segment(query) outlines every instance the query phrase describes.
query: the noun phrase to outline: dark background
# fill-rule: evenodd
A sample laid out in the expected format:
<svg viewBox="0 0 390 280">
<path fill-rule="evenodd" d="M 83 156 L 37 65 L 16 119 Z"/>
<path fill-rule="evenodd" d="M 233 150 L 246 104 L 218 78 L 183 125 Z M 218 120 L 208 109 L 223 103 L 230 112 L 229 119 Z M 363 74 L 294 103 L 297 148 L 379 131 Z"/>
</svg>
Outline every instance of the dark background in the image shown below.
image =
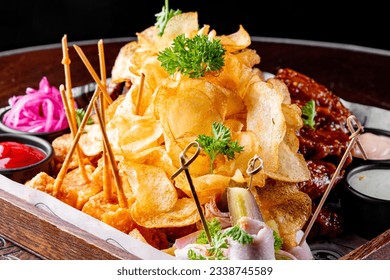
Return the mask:
<svg viewBox="0 0 390 280">
<path fill-rule="evenodd" d="M 311 5 L 306 4 L 295 1 L 267 1 L 245 0 L 234 1 L 210 0 L 170 0 L 170 8 L 180 9 L 184 12 L 194 11 L 198 12 L 200 26 L 207 24 L 217 31 L 218 35 L 234 33 L 241 23 L 251 36 L 276 37 L 343 43 L 390 50 L 390 41 L 388 37 L 388 10 L 372 1 L 352 2 L 354 5 L 342 4 L 333 4 L 328 1 L 311 1 Z M 121 37 L 131 37 L 155 23 L 155 14 L 160 12 L 165 0 L 64 0 L 43 0 L 39 1 L 7 0 L 0 9 L 0 51 L 47 44 L 60 43 L 63 35 L 67 34 L 69 41 L 94 40 Z"/>
</svg>

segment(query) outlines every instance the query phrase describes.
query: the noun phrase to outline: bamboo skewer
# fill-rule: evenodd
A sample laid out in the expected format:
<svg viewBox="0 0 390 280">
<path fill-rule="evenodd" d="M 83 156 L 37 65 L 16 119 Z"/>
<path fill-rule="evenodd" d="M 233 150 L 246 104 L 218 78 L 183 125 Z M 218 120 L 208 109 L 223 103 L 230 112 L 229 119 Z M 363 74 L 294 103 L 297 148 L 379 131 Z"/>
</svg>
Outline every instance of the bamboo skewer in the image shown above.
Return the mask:
<svg viewBox="0 0 390 280">
<path fill-rule="evenodd" d="M 112 200 L 111 176 L 109 166 L 109 160 L 106 145 L 103 144 L 103 152 L 102 156 L 103 160 L 103 191 L 104 199 L 108 202 Z M 105 63 L 104 50 L 103 41 L 99 39 L 98 46 L 99 56 L 100 72 L 102 85 L 106 88 L 106 72 Z M 105 129 L 106 120 L 105 119 L 105 110 L 107 106 L 107 102 L 105 98 L 100 98 L 100 109 L 102 120 L 101 130 Z"/>
<path fill-rule="evenodd" d="M 95 104 L 95 109 L 98 119 L 102 134 L 103 138 L 103 142 L 108 154 L 109 161 L 110 161 L 117 189 L 117 193 L 119 205 L 122 208 L 127 208 L 128 206 L 127 199 L 125 194 L 123 188 L 122 182 L 119 174 L 119 170 L 116 163 L 114 154 L 113 154 L 103 122 L 102 117 L 99 110 L 97 109 Z"/>
<path fill-rule="evenodd" d="M 93 106 L 94 103 L 99 95 L 99 89 L 97 88 L 94 93 L 91 99 L 90 103 L 87 108 L 84 116 L 77 132 L 74 138 L 71 146 L 67 154 L 59 172 L 55 180 L 55 182 L 53 188 L 53 196 L 55 197 L 57 196 L 59 192 L 65 176 L 68 170 L 70 161 L 73 154 L 76 149 L 79 140 L 83 132 L 85 126 L 91 113 Z M 59 86 L 63 89 L 63 85 Z"/>
<path fill-rule="evenodd" d="M 62 46 L 63 56 L 62 63 L 64 66 L 65 77 L 66 91 L 66 95 L 62 97 L 62 92 L 61 94 L 64 106 L 66 108 L 66 114 L 70 129 L 72 138 L 73 140 L 77 131 L 77 127 L 76 114 L 74 106 L 74 100 L 72 91 L 72 87 L 70 69 L 70 63 L 71 63 L 68 52 L 67 35 L 64 35 L 62 39 Z M 84 159 L 83 155 L 80 149 L 79 145 L 77 145 L 76 150 L 79 166 L 80 172 L 85 181 L 88 182 L 90 181 L 85 168 Z"/>
<path fill-rule="evenodd" d="M 327 187 L 310 221 L 299 243 L 299 246 L 302 246 L 308 235 L 317 217 L 329 194 L 336 182 L 336 180 L 340 173 L 345 163 L 347 158 L 353 147 L 357 144 L 363 155 L 365 160 L 367 159 L 366 154 L 362 146 L 359 141 L 358 136 L 364 131 L 363 127 L 355 116 L 353 114 L 347 118 L 347 124 L 349 129 L 351 133 L 350 138 L 351 140 L 340 161 L 332 177 L 330 182 Z M 357 125 L 358 129 L 357 131 L 354 131 L 352 121 Z"/>
<path fill-rule="evenodd" d="M 200 146 L 198 142 L 194 141 L 187 145 L 180 155 L 180 159 L 181 167 L 171 176 L 171 180 L 174 180 L 183 170 L 186 177 L 194 200 L 201 220 L 202 225 L 209 243 L 211 245 L 213 244 L 210 231 L 200 202 L 194 185 L 190 174 L 188 169 L 191 163 L 196 159 L 200 152 Z M 191 157 L 187 157 L 187 152 L 193 147 L 197 148 L 195 152 Z"/>
<path fill-rule="evenodd" d="M 98 86 L 103 93 L 104 97 L 108 102 L 110 105 L 113 101 L 112 98 L 110 96 L 107 91 L 105 86 L 102 83 L 100 79 L 82 50 L 79 46 L 75 45 L 74 46 L 74 47 L 76 51 L 85 65 L 87 69 Z"/>
</svg>

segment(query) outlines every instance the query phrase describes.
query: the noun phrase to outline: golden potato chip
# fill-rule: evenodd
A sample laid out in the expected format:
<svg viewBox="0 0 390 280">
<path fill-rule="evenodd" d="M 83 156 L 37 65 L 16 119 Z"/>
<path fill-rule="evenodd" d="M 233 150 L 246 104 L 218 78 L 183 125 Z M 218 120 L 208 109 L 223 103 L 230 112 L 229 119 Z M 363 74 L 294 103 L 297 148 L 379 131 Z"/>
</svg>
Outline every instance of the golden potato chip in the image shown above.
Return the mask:
<svg viewBox="0 0 390 280">
<path fill-rule="evenodd" d="M 159 146 L 162 141 L 161 137 L 162 137 L 163 130 L 160 124 L 160 122 L 153 118 L 145 117 L 134 117 L 121 129 L 122 133 L 119 143 L 121 149 L 123 153 L 134 153 L 139 152 L 152 147 Z"/>
<path fill-rule="evenodd" d="M 136 199 L 135 204 L 145 213 L 151 213 L 166 212 L 173 208 L 177 201 L 178 197 L 177 192 L 171 181 L 167 176 L 163 169 L 154 166 L 143 164 L 139 164 L 128 162 L 124 162 L 120 165 L 126 170 L 127 177 Z"/>
<path fill-rule="evenodd" d="M 236 170 L 240 170 L 240 172 L 246 176 L 246 172 L 249 160 L 256 154 L 260 154 L 260 149 L 259 140 L 255 133 L 250 131 L 243 131 L 235 134 L 233 140 L 238 142 L 240 146 L 244 147 L 243 151 L 235 155 L 235 158 L 231 160 L 226 160 L 217 164 L 214 170 L 214 174 L 220 174 L 228 176 L 233 176 Z"/>
<path fill-rule="evenodd" d="M 153 25 L 145 29 L 141 32 L 136 32 L 137 40 L 138 44 L 142 49 L 147 50 L 154 52 L 158 52 L 156 44 L 160 39 L 158 35 L 158 31 L 156 27 L 156 26 Z"/>
<path fill-rule="evenodd" d="M 132 206 L 131 210 L 132 216 L 134 220 L 138 224 L 144 227 L 151 228 L 181 227 L 191 225 L 199 221 L 200 219 L 197 209 L 196 205 L 192 198 L 185 198 L 178 199 L 176 203 L 173 208 L 166 212 L 153 212 L 145 213 L 140 204 L 136 203 Z"/>
<path fill-rule="evenodd" d="M 126 44 L 126 45 L 121 48 L 115 60 L 114 65 L 111 72 L 111 81 L 114 83 L 118 83 L 123 82 L 129 80 L 130 82 L 131 78 L 129 68 L 131 64 L 131 60 L 128 58 L 130 57 L 134 54 L 139 45 L 136 41 L 133 41 Z"/>
<path fill-rule="evenodd" d="M 282 104 L 282 108 L 284 116 L 285 116 L 286 122 L 287 127 L 284 141 L 289 147 L 292 151 L 298 151 L 300 145 L 299 140 L 297 136 L 297 133 L 301 127 L 302 127 L 303 123 L 301 116 L 301 109 L 295 104 Z"/>
<path fill-rule="evenodd" d="M 283 95 L 274 89 L 273 85 L 268 82 L 263 82 L 261 81 L 251 85 L 250 89 L 245 97 L 245 103 L 247 107 L 247 130 L 252 131 L 257 135 L 261 149 L 259 155 L 262 159 L 264 163 L 264 170 L 271 172 L 278 170 L 279 166 L 278 160 L 279 146 L 284 137 L 286 129 L 286 124 L 281 105 L 283 100 Z"/>
<path fill-rule="evenodd" d="M 82 134 L 79 140 L 79 145 L 82 150 L 83 154 L 89 157 L 93 157 L 99 155 L 102 151 L 102 136 L 100 128 L 101 127 L 97 124 L 93 124 L 91 125 L 87 125 L 85 128 L 86 133 Z"/>
<path fill-rule="evenodd" d="M 253 67 L 258 64 L 260 63 L 261 59 L 259 55 L 257 54 L 256 50 L 252 49 L 244 49 L 239 52 L 235 53 L 234 52 L 234 56 L 240 63 L 241 64 L 251 69 L 252 70 L 254 70 Z M 257 69 L 256 67 L 256 71 L 259 71 L 258 67 Z"/>
<path fill-rule="evenodd" d="M 280 81 L 279 79 L 271 78 L 266 81 L 271 84 L 272 84 L 273 89 L 278 92 L 283 96 L 283 100 L 282 103 L 285 104 L 291 104 L 291 99 L 289 91 L 287 87 L 284 82 Z"/>
<path fill-rule="evenodd" d="M 116 155 L 121 155 L 128 153 L 136 153 L 152 147 L 159 146 L 163 140 L 163 129 L 159 121 L 152 117 L 133 115 L 129 113 L 125 114 L 115 114 L 113 118 L 106 124 L 106 131 L 109 138 L 112 149 Z"/>
<path fill-rule="evenodd" d="M 204 204 L 209 201 L 216 197 L 219 197 L 224 191 L 229 184 L 231 177 L 215 174 L 208 174 L 203 176 L 193 177 L 192 179 L 197 195 L 201 204 Z M 182 174 L 175 178 L 175 186 L 180 189 L 186 194 L 190 197 L 192 197 L 192 193 L 186 177 Z"/>
<path fill-rule="evenodd" d="M 297 186 L 295 184 L 268 179 L 264 187 L 260 188 L 256 188 L 258 194 L 259 204 L 265 222 L 273 220 L 277 223 L 279 232 L 284 241 L 284 246 L 291 247 L 296 245 L 296 240 L 295 238 L 297 231 L 301 230 L 310 217 L 312 203 L 310 197 L 306 194 L 298 190 Z"/>
<path fill-rule="evenodd" d="M 125 94 L 121 94 L 106 108 L 105 113 L 105 121 L 108 122 L 114 115 L 116 111 L 118 106 L 121 104 L 124 99 L 126 95 Z"/>
<path fill-rule="evenodd" d="M 187 135 L 209 134 L 212 122 L 220 122 L 224 116 L 213 105 L 212 101 L 202 92 L 194 88 L 191 92 L 185 91 L 181 92 L 167 101 L 167 120 L 161 119 L 162 122 L 167 121 L 171 132 L 174 138 L 178 138 Z"/>
<path fill-rule="evenodd" d="M 243 27 L 242 25 L 239 25 L 239 30 L 236 32 L 229 35 L 227 35 L 217 36 L 217 39 L 220 39 L 221 43 L 225 49 L 229 52 L 235 52 L 243 49 L 247 47 L 251 44 L 251 39 L 248 33 Z"/>
<path fill-rule="evenodd" d="M 302 182 L 310 179 L 310 172 L 307 166 L 307 164 L 302 154 L 291 150 L 289 146 L 285 142 L 281 142 L 279 146 L 278 159 L 278 169 L 275 171 L 264 170 L 265 174 L 274 179 L 287 182 Z"/>
<path fill-rule="evenodd" d="M 162 146 L 156 146 L 158 147 L 153 147 L 140 152 L 134 153 L 123 153 L 124 159 L 126 161 L 142 164 L 150 165 L 162 168 L 169 177 L 178 169 L 174 165 L 172 160 L 165 148 Z"/>
<path fill-rule="evenodd" d="M 186 38 L 191 38 L 195 36 L 199 29 L 198 16 L 197 12 L 188 12 L 173 16 L 168 22 L 165 28 L 164 33 L 159 42 L 159 50 L 162 50 L 166 48 L 171 46 L 173 40 L 179 35 L 184 34 Z"/>
<path fill-rule="evenodd" d="M 224 57 L 225 64 L 221 71 L 220 70 L 217 76 L 213 73 L 206 73 L 205 79 L 217 85 L 233 92 L 242 99 L 245 96 L 249 86 L 253 83 L 260 80 L 260 78 L 256 72 L 254 72 L 252 68 L 246 65 L 248 62 L 243 54 L 236 54 L 226 53 Z"/>
<path fill-rule="evenodd" d="M 301 116 L 301 109 L 295 104 L 284 104 L 286 103 L 282 104 L 282 109 L 285 119 L 287 126 L 288 126 L 294 129 L 299 129 L 302 127 L 303 123 Z"/>
<path fill-rule="evenodd" d="M 168 152 L 169 156 L 170 156 L 175 167 L 177 168 L 181 167 L 180 156 L 183 151 L 189 144 L 195 140 L 196 136 L 183 137 L 174 140 L 171 134 L 167 133 L 165 139 L 165 146 Z M 194 162 L 190 165 L 189 170 L 193 176 L 199 176 L 204 175 L 209 173 L 210 169 L 209 163 L 210 161 L 208 156 L 203 153 L 200 153 Z M 190 149 L 188 155 L 188 156 L 196 152 Z"/>
</svg>

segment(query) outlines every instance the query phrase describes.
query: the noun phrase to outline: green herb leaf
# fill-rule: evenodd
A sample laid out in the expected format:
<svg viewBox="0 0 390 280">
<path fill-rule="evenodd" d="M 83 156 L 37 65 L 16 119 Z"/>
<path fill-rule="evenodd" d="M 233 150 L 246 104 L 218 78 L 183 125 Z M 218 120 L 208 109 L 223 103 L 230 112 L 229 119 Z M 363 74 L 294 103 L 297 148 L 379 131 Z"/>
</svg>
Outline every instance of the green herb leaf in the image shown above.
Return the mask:
<svg viewBox="0 0 390 280">
<path fill-rule="evenodd" d="M 218 123 L 214 122 L 212 125 L 212 130 L 213 136 L 199 135 L 196 140 L 210 158 L 210 173 L 213 173 L 213 164 L 217 156 L 220 154 L 226 155 L 229 160 L 234 159 L 235 153 L 239 153 L 243 151 L 244 147 L 239 145 L 237 141 L 231 141 L 231 133 L 229 128 L 225 127 L 222 123 Z"/>
<path fill-rule="evenodd" d="M 216 234 L 222 230 L 222 228 L 221 223 L 217 220 L 219 219 L 214 219 L 208 222 L 207 221 L 208 228 L 211 236 L 215 236 Z M 204 230 L 202 230 L 202 231 L 199 235 L 196 242 L 199 244 L 206 244 L 208 243 L 208 239 L 206 234 Z"/>
<path fill-rule="evenodd" d="M 253 236 L 252 236 L 245 231 L 237 224 L 233 227 L 228 229 L 223 233 L 227 236 L 230 237 L 241 244 L 249 244 L 253 243 L 254 239 Z"/>
<path fill-rule="evenodd" d="M 302 108 L 302 116 L 306 117 L 301 119 L 303 119 L 303 121 L 304 125 L 308 125 L 310 127 L 314 130 L 315 128 L 315 121 L 314 119 L 316 115 L 315 105 L 315 101 L 313 100 L 309 100 Z"/>
<path fill-rule="evenodd" d="M 224 55 L 226 51 L 223 47 L 219 40 L 209 40 L 206 35 L 197 35 L 192 38 L 186 38 L 184 34 L 181 34 L 174 39 L 172 46 L 167 48 L 159 53 L 158 59 L 161 63 L 161 66 L 171 75 L 178 71 L 185 75 L 189 76 L 191 78 L 196 78 L 203 77 L 207 71 L 208 72 L 219 71 L 224 65 Z"/>
<path fill-rule="evenodd" d="M 159 31 L 158 35 L 161 36 L 163 35 L 167 24 L 170 19 L 174 16 L 182 13 L 182 11 L 178 9 L 176 10 L 172 10 L 174 9 L 169 10 L 169 0 L 166 0 L 165 2 L 165 6 L 162 7 L 162 11 L 159 13 L 155 14 L 156 20 L 155 26 L 157 27 Z"/>
<path fill-rule="evenodd" d="M 192 250 L 189 250 L 187 255 L 190 260 L 226 260 L 223 249 L 227 249 L 228 245 L 227 238 L 229 237 L 234 240 L 242 244 L 249 244 L 253 243 L 254 238 L 244 230 L 240 228 L 238 224 L 233 227 L 223 231 L 220 222 L 215 218 L 209 222 L 207 222 L 209 229 L 212 241 L 211 247 L 208 250 L 208 255 L 204 256 L 197 254 Z M 206 235 L 203 229 L 197 240 L 197 243 L 202 244 L 206 244 L 208 243 Z"/>
<path fill-rule="evenodd" d="M 273 232 L 274 240 L 275 240 L 274 242 L 274 246 L 275 252 L 277 252 L 281 249 L 283 244 L 283 240 L 281 236 L 274 230 Z"/>
<path fill-rule="evenodd" d="M 76 118 L 77 126 L 79 127 L 84 117 L 86 112 L 85 111 L 85 110 L 81 108 L 78 108 L 75 110 L 76 114 Z M 89 125 L 94 123 L 93 119 L 90 117 L 89 117 L 86 124 Z"/>
</svg>

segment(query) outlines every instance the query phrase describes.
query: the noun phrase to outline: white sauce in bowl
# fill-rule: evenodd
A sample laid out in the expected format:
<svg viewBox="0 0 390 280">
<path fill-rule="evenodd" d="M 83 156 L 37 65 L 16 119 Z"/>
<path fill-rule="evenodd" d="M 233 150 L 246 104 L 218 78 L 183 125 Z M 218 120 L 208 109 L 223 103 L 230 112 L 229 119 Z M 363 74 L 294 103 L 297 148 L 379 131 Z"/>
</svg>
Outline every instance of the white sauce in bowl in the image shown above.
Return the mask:
<svg viewBox="0 0 390 280">
<path fill-rule="evenodd" d="M 357 191 L 365 195 L 372 197 L 390 201 L 390 169 L 367 169 L 353 174 L 349 177 L 348 182 L 351 187 Z"/>
</svg>

